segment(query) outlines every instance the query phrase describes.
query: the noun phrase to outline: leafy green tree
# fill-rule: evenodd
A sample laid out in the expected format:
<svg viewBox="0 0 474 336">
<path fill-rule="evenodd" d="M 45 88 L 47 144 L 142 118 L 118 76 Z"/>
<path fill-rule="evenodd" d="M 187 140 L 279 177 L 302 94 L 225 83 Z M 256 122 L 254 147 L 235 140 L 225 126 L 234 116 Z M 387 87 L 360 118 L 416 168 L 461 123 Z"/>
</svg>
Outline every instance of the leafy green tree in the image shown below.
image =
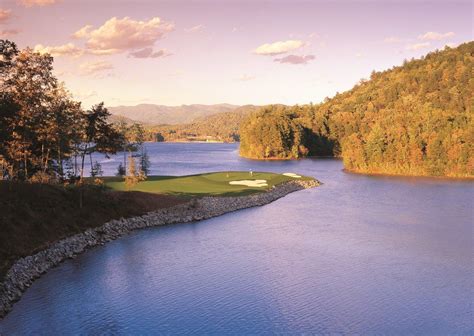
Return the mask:
<svg viewBox="0 0 474 336">
<path fill-rule="evenodd" d="M 429 53 L 420 59 L 405 61 L 403 65 L 381 72 L 373 72 L 370 79 L 361 81 L 349 91 L 338 94 L 319 105 L 313 105 L 286 107 L 284 113 L 277 109 L 264 108 L 259 114 L 249 116 L 241 128 L 241 155 L 253 158 L 299 158 L 296 150 L 284 145 L 288 143 L 301 143 L 308 151 L 308 155 L 322 155 L 343 156 L 345 169 L 368 173 L 474 177 L 474 77 L 474 41 L 459 46 Z M 303 128 L 303 136 L 299 139 L 296 124 Z"/>
<path fill-rule="evenodd" d="M 92 153 L 95 152 L 106 154 L 114 154 L 118 151 L 123 148 L 124 140 L 123 136 L 120 134 L 112 124 L 108 123 L 108 118 L 110 114 L 103 103 L 98 103 L 85 113 L 85 118 L 86 122 L 85 127 L 85 131 L 83 134 L 82 144 L 80 145 L 81 165 L 81 180 L 83 177 L 85 158 L 88 155 L 90 159 L 91 168 L 92 170 Z"/>
</svg>

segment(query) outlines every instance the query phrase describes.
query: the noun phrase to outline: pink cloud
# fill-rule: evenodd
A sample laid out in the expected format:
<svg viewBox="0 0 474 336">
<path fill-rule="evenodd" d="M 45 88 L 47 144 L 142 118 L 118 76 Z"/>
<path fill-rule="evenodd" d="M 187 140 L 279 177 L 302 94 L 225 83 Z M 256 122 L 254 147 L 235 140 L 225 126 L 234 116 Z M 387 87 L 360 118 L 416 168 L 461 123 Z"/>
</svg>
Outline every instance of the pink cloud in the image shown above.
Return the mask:
<svg viewBox="0 0 474 336">
<path fill-rule="evenodd" d="M 25 7 L 44 6 L 52 5 L 59 2 L 59 0 L 18 0 L 18 3 L 23 6 Z"/>
<path fill-rule="evenodd" d="M 130 52 L 129 56 L 131 57 L 138 58 L 154 58 L 163 57 L 171 55 L 171 54 L 166 51 L 167 50 L 162 49 L 158 51 L 154 51 L 153 48 L 149 47 L 150 48 L 145 48 L 134 52 Z"/>
<path fill-rule="evenodd" d="M 86 25 L 77 31 L 71 36 L 76 39 L 87 38 L 90 32 L 90 30 L 94 27 L 91 25 Z"/>
<path fill-rule="evenodd" d="M 260 55 L 266 55 L 273 56 L 286 53 L 303 47 L 306 43 L 300 40 L 289 40 L 285 41 L 279 41 L 272 43 L 267 43 L 260 46 L 254 50 L 254 53 Z"/>
<path fill-rule="evenodd" d="M 60 56 L 73 56 L 77 57 L 82 55 L 84 53 L 83 50 L 82 50 L 71 43 L 68 43 L 63 45 L 57 46 L 44 46 L 41 44 L 39 44 L 34 47 L 34 51 L 37 52 L 44 54 L 46 53 L 51 55 L 55 57 Z"/>
<path fill-rule="evenodd" d="M 406 46 L 406 49 L 409 50 L 413 51 L 422 49 L 426 48 L 430 46 L 430 42 L 424 42 L 420 43 L 410 44 Z"/>
<path fill-rule="evenodd" d="M 86 47 L 90 53 L 102 55 L 113 54 L 148 48 L 152 48 L 155 42 L 174 29 L 174 24 L 164 22 L 158 17 L 153 18 L 148 21 L 137 21 L 127 17 L 120 19 L 113 17 L 98 28 L 93 30 L 91 25 L 83 27 L 72 36 L 79 38 L 86 38 Z"/>
<path fill-rule="evenodd" d="M 418 39 L 427 41 L 430 40 L 441 40 L 450 38 L 454 36 L 455 35 L 454 32 L 440 33 L 431 31 L 424 34 L 418 36 Z"/>
<path fill-rule="evenodd" d="M 315 55 L 289 55 L 282 58 L 278 58 L 274 59 L 275 62 L 293 64 L 306 64 L 310 61 L 311 61 L 315 59 Z"/>
<path fill-rule="evenodd" d="M 12 10 L 2 9 L 0 7 L 0 24 L 3 23 L 4 23 L 11 19 L 12 16 L 11 11 Z"/>
<path fill-rule="evenodd" d="M 188 29 L 185 29 L 186 32 L 195 33 L 195 32 L 199 32 L 203 30 L 204 30 L 205 26 L 201 24 L 194 26 Z"/>
<path fill-rule="evenodd" d="M 80 65 L 79 68 L 82 75 L 84 75 L 88 76 L 101 74 L 105 71 L 114 69 L 113 65 L 107 61 L 99 60 L 100 61 L 96 61 L 86 62 Z"/>
<path fill-rule="evenodd" d="M 19 30 L 13 29 L 8 29 L 4 30 L 0 30 L 0 37 L 7 37 L 19 34 L 20 32 Z"/>
</svg>

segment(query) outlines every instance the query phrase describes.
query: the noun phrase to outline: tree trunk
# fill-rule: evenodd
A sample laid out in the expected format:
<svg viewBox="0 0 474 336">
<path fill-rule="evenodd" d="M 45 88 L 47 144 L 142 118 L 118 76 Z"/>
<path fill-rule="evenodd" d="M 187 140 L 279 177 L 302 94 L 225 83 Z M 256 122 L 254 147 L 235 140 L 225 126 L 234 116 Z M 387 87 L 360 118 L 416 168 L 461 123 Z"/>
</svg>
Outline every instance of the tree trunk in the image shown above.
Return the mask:
<svg viewBox="0 0 474 336">
<path fill-rule="evenodd" d="M 25 151 L 24 159 L 24 163 L 25 167 L 24 168 L 25 176 L 25 180 L 29 179 L 28 178 L 28 174 L 27 159 L 27 154 Z"/>
<path fill-rule="evenodd" d="M 124 145 L 123 152 L 123 158 L 124 162 L 123 166 L 124 170 L 124 176 L 128 175 L 127 174 L 127 169 L 126 154 L 126 149 Z"/>
<path fill-rule="evenodd" d="M 90 161 L 91 173 L 93 169 L 92 157 L 92 153 L 90 151 L 89 155 Z"/>
<path fill-rule="evenodd" d="M 86 146 L 82 153 L 81 154 L 81 160 L 82 158 L 81 167 L 80 181 L 84 180 L 83 179 L 84 167 L 85 160 L 85 156 L 88 148 L 88 145 L 86 145 Z M 82 198 L 81 200 L 81 205 L 82 203 Z"/>
<path fill-rule="evenodd" d="M 77 144 L 75 145 L 76 149 L 75 147 L 74 160 L 74 175 L 76 178 L 77 174 L 77 158 L 78 148 Z"/>
<path fill-rule="evenodd" d="M 59 167 L 59 173 L 62 181 L 64 178 L 63 163 L 62 158 L 60 145 L 59 147 L 59 144 L 57 150 L 59 151 L 57 152 L 58 158 L 57 157 L 58 161 Z"/>
<path fill-rule="evenodd" d="M 48 164 L 47 164 L 49 160 L 50 149 L 48 149 L 45 159 L 44 165 L 43 168 L 43 173 L 46 173 L 47 167 L 48 169 Z"/>
</svg>

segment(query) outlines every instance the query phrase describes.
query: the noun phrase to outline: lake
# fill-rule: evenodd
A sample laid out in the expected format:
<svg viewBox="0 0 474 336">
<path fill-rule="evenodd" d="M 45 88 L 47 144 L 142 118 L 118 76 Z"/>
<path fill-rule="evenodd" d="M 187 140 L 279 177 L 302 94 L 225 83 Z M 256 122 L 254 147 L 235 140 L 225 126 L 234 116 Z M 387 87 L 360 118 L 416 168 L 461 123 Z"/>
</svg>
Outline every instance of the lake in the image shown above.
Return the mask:
<svg viewBox="0 0 474 336">
<path fill-rule="evenodd" d="M 189 144 L 155 143 L 147 145 L 152 164 L 152 174 L 177 175 L 226 170 L 244 170 L 299 173 L 315 177 L 325 184 L 317 188 L 296 192 L 266 206 L 244 210 L 201 222 L 141 230 L 65 262 L 36 281 L 0 325 L 0 334 L 11 335 L 39 334 L 52 335 L 102 334 L 106 335 L 191 334 L 211 335 L 246 334 L 474 334 L 473 314 L 474 272 L 473 267 L 474 183 L 436 179 L 373 177 L 344 173 L 341 161 L 333 159 L 309 159 L 297 161 L 253 161 L 239 158 L 237 144 Z M 109 159 L 98 157 L 106 174 L 114 174 L 121 155 Z"/>
</svg>

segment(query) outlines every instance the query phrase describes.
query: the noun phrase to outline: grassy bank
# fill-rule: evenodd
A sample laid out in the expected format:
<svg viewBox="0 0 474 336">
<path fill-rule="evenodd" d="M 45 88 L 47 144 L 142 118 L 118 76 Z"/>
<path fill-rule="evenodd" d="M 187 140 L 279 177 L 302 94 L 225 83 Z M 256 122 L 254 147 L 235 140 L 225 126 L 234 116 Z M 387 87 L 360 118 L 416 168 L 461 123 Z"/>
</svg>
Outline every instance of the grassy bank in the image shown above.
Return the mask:
<svg viewBox="0 0 474 336">
<path fill-rule="evenodd" d="M 249 172 L 220 172 L 186 176 L 150 176 L 147 181 L 140 182 L 128 191 L 122 178 L 110 177 L 104 178 L 105 186 L 101 187 L 90 185 L 83 186 L 83 207 L 79 207 L 80 191 L 78 187 L 66 187 L 59 185 L 20 183 L 0 181 L 0 280 L 16 259 L 33 254 L 61 239 L 100 225 L 113 219 L 132 217 L 152 211 L 182 203 L 194 197 L 213 196 L 241 196 L 264 191 L 294 178 L 279 174 L 258 172 L 250 174 Z M 266 187 L 249 187 L 241 185 L 230 185 L 229 181 L 242 180 L 260 180 L 266 180 Z M 300 179 L 310 179 L 304 176 Z"/>
<path fill-rule="evenodd" d="M 89 228 L 99 226 L 110 220 L 119 218 L 136 216 L 153 210 L 178 204 L 185 201 L 175 196 L 135 192 L 118 192 L 92 186 L 85 187 L 83 191 L 83 207 L 79 208 L 80 190 L 76 187 L 66 187 L 55 185 L 20 183 L 16 183 L 1 181 L 0 189 L 0 279 L 16 259 L 35 253 L 56 241 L 83 231 Z"/>
</svg>

